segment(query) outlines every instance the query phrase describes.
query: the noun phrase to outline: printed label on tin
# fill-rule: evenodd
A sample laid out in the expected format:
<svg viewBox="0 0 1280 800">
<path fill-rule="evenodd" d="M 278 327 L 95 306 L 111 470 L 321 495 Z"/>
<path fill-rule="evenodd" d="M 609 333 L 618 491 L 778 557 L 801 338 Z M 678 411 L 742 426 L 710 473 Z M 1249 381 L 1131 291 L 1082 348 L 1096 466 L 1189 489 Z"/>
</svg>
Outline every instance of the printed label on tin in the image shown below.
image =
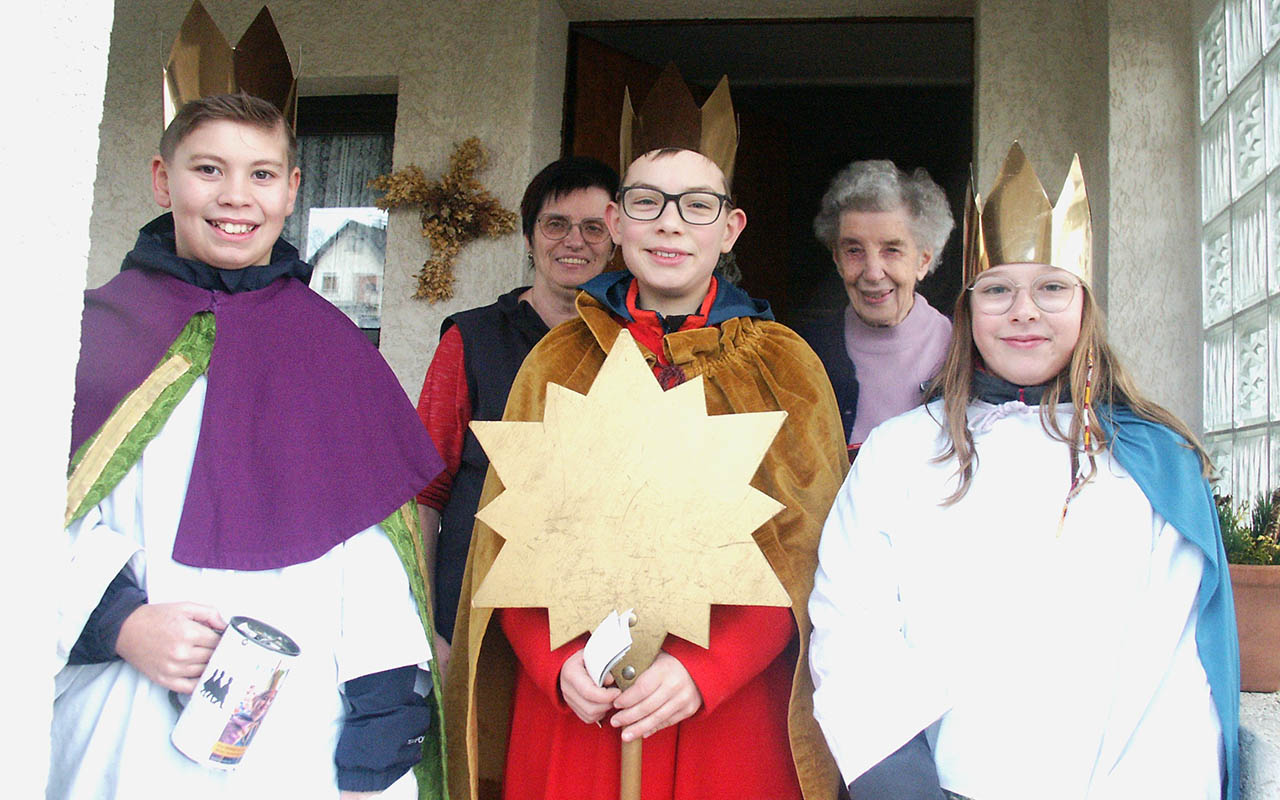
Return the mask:
<svg viewBox="0 0 1280 800">
<path fill-rule="evenodd" d="M 197 690 L 188 701 L 171 734 L 171 741 L 178 750 L 193 760 L 215 769 L 227 770 L 236 768 L 259 729 L 289 671 L 292 658 L 301 652 L 293 640 L 273 627 L 249 618 L 236 616 L 232 618 L 202 675 Z"/>
<path fill-rule="evenodd" d="M 255 686 L 250 685 L 232 713 L 217 741 L 213 743 L 210 761 L 222 764 L 238 764 L 260 725 L 276 696 L 280 682 L 288 670 L 277 665 L 266 688 L 261 691 Z"/>
</svg>

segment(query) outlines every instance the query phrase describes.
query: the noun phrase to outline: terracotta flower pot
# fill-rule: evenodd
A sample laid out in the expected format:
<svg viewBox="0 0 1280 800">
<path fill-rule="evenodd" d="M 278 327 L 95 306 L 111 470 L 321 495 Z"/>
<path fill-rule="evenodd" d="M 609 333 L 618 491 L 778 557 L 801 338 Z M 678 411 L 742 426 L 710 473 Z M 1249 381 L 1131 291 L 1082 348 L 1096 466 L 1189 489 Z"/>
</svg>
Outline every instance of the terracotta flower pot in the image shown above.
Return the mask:
<svg viewBox="0 0 1280 800">
<path fill-rule="evenodd" d="M 1258 692 L 1274 692 L 1280 689 L 1280 566 L 1230 564 L 1230 568 L 1237 620 L 1241 666 L 1241 687 L 1243 691 Z"/>
</svg>

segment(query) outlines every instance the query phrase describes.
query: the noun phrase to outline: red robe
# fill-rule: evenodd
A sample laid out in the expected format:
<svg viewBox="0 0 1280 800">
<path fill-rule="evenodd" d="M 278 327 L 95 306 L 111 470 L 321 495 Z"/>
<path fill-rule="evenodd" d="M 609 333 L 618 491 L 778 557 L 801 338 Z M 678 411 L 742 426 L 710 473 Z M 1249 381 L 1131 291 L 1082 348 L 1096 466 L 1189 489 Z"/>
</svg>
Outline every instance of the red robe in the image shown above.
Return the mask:
<svg viewBox="0 0 1280 800">
<path fill-rule="evenodd" d="M 811 586 L 821 525 L 848 463 L 833 394 L 818 360 L 800 338 L 776 323 L 734 317 L 717 328 L 686 330 L 661 338 L 661 352 L 646 355 L 660 377 L 664 362 L 685 377 L 704 376 L 709 414 L 785 409 L 789 415 L 751 484 L 784 503 L 787 508 L 754 535 L 792 600 L 791 609 L 713 605 L 708 650 L 669 636 L 663 648 L 685 665 L 703 697 L 704 706 L 690 718 L 645 740 L 642 782 L 644 800 L 753 800 L 834 798 L 840 781 L 812 714 L 812 688 L 805 659 L 809 630 L 806 603 Z M 562 662 L 585 643 L 582 637 L 551 652 L 545 610 L 473 608 L 462 602 L 445 691 L 451 797 L 458 798 L 617 798 L 620 742 L 617 728 L 582 723 L 559 696 L 558 677 Z M 623 325 L 593 298 L 579 294 L 580 318 L 555 328 L 527 358 L 512 390 L 504 419 L 540 419 L 548 380 L 585 393 Z M 477 522 L 463 590 L 466 599 L 482 581 L 502 541 L 487 526 Z M 501 484 L 491 470 L 481 505 L 501 491 Z"/>
<path fill-rule="evenodd" d="M 708 650 L 669 635 L 663 649 L 685 665 L 703 697 L 703 708 L 682 723 L 662 729 L 643 742 L 642 797 L 649 800 L 799 800 L 801 794 L 790 751 L 785 714 L 796 655 L 796 627 L 789 608 L 713 606 Z M 558 673 L 565 660 L 585 644 L 585 635 L 551 651 L 546 609 L 511 608 L 499 611 L 502 629 L 519 659 L 512 715 L 512 731 L 537 732 L 510 737 L 502 796 L 510 800 L 569 798 L 576 800 L 615 800 L 619 795 L 620 736 L 618 728 L 583 723 L 559 696 Z"/>
</svg>

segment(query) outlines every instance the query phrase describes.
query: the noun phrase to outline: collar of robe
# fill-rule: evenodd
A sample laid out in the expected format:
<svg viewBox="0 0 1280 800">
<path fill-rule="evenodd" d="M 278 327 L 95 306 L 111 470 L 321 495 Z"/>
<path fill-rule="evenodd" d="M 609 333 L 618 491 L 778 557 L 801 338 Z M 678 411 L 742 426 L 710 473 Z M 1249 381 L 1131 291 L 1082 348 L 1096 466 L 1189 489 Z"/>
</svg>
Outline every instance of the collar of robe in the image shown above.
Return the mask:
<svg viewBox="0 0 1280 800">
<path fill-rule="evenodd" d="M 176 254 L 176 239 L 172 213 L 167 213 L 158 217 L 140 229 L 134 249 L 124 259 L 121 270 L 140 269 L 165 273 L 200 289 L 225 292 L 231 294 L 265 288 L 280 277 L 290 276 L 308 285 L 313 267 L 302 260 L 297 249 L 281 237 L 273 246 L 269 263 L 236 269 L 217 268 L 196 260 L 183 258 Z"/>
<path fill-rule="evenodd" d="M 1028 406 L 1039 406 L 1048 387 L 1048 383 L 1029 386 L 1021 386 L 1008 381 L 979 367 L 974 370 L 971 385 L 971 393 L 973 398 L 997 405 L 1012 402 L 1020 402 Z M 1068 391 L 1059 400 L 1070 401 L 1070 395 Z"/>
</svg>

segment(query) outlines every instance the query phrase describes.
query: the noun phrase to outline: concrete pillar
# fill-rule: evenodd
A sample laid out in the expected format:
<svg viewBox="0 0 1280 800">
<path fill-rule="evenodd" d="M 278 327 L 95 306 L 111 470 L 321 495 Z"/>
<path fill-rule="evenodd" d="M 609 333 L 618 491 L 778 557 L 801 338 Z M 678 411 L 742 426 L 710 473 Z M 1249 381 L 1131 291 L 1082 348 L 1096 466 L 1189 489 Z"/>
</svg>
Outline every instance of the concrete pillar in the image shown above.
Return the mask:
<svg viewBox="0 0 1280 800">
<path fill-rule="evenodd" d="M 1051 198 L 1055 199 L 1069 168 L 1073 152 L 1080 155 L 1093 213 L 1095 293 L 1106 307 L 1108 182 L 1107 161 L 1107 29 L 1105 0 L 978 0 L 975 6 L 975 157 L 980 193 L 987 193 L 1014 138 L 1020 141 Z"/>
<path fill-rule="evenodd" d="M 1094 230 L 1094 291 L 1109 316 L 1110 341 L 1147 394 L 1198 428 L 1201 419 L 1199 298 L 1196 171 L 1194 38 L 1188 4 L 1179 0 L 1069 0 L 979 0 L 975 9 L 976 65 L 976 157 L 980 192 L 988 191 L 1012 139 L 1020 139 L 1053 200 L 1075 153 L 1079 153 L 1089 190 Z"/>
<path fill-rule="evenodd" d="M 1108 136 L 1110 174 L 1108 280 L 1110 340 L 1142 389 L 1199 431 L 1202 419 L 1202 352 L 1197 163 L 1197 83 L 1194 21 L 1184 0 L 1109 0 L 1110 122 Z"/>
</svg>

